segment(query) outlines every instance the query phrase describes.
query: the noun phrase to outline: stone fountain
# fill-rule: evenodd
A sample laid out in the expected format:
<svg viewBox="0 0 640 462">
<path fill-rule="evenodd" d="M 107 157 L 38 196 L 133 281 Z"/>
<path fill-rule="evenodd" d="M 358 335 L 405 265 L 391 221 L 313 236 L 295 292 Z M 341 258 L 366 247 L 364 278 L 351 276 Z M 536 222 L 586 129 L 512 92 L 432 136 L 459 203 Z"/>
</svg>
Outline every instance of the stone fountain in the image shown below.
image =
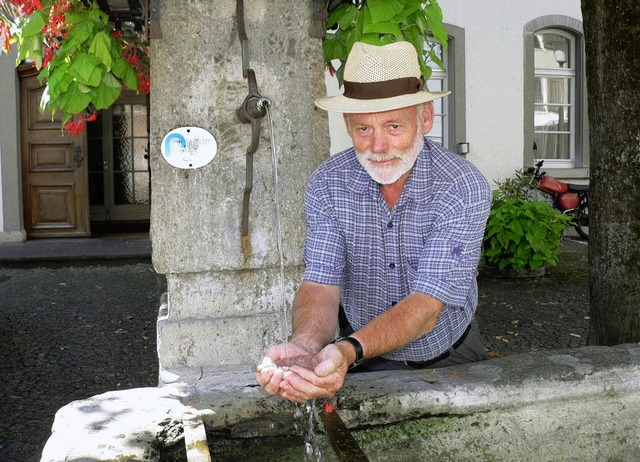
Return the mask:
<svg viewBox="0 0 640 462">
<path fill-rule="evenodd" d="M 301 277 L 304 234 L 303 199 L 307 178 L 329 153 L 326 114 L 314 109 L 313 100 L 325 94 L 321 41 L 310 34 L 314 24 L 311 3 L 285 0 L 253 0 L 246 2 L 244 23 L 249 41 L 250 61 L 262 94 L 269 96 L 274 117 L 280 185 L 284 278 L 280 280 L 270 146 L 267 131 L 263 126 L 254 160 L 247 236 L 240 236 L 246 161 L 252 127 L 239 121 L 235 112 L 247 94 L 234 0 L 162 0 L 154 15 L 159 34 L 151 41 L 152 64 L 151 125 L 153 265 L 167 277 L 168 294 L 159 311 L 158 326 L 159 387 L 111 392 L 67 405 L 59 411 L 41 461 L 120 460 L 160 460 L 162 452 L 181 444 L 190 460 L 205 460 L 203 433 L 212 438 L 246 438 L 291 435 L 294 431 L 291 405 L 267 395 L 256 385 L 254 370 L 265 347 L 284 338 L 282 291 L 289 302 Z M 354 431 L 371 460 L 387 460 L 401 448 L 402 460 L 423 460 L 426 454 L 442 460 L 512 459 L 536 460 L 552 458 L 550 454 L 581 460 L 608 458 L 631 461 L 640 458 L 639 433 L 640 348 L 636 345 L 539 352 L 438 370 L 367 374 L 351 377 L 334 402 L 348 428 L 383 425 L 396 429 L 387 437 Z M 215 159 L 198 169 L 178 169 L 163 160 L 160 145 L 165 134 L 185 125 L 202 128 L 214 135 L 218 147 Z M 404 442 L 394 443 L 400 429 L 407 432 L 417 455 L 411 459 Z M 408 421 L 423 421 L 436 429 L 426 436 L 408 427 Z"/>
</svg>

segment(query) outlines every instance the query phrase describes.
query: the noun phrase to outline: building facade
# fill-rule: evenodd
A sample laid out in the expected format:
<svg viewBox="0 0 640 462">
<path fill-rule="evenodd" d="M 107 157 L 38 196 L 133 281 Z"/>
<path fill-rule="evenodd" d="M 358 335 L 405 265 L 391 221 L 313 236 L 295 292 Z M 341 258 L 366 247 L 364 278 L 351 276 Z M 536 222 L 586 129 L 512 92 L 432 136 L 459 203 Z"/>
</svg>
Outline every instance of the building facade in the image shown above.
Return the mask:
<svg viewBox="0 0 640 462">
<path fill-rule="evenodd" d="M 437 104 L 437 122 L 430 136 L 477 165 L 490 182 L 508 177 L 516 170 L 533 165 L 535 159 L 545 159 L 545 171 L 556 177 L 578 183 L 587 183 L 589 176 L 589 151 L 585 72 L 584 41 L 579 0 L 540 0 L 532 3 L 499 0 L 440 0 L 449 36 L 449 47 L 442 55 L 447 70 L 435 69 L 428 88 L 452 90 L 452 95 Z M 150 187 L 148 105 L 144 97 L 127 97 L 105 112 L 79 137 L 62 137 L 58 122 L 38 114 L 36 102 L 41 90 L 32 72 L 15 69 L 13 58 L 2 55 L 0 61 L 0 243 L 40 237 L 87 236 L 105 224 L 144 223 L 149 217 Z M 329 114 L 332 154 L 350 146 L 340 115 Z M 326 78 L 327 92 L 332 95 L 338 91 L 336 81 Z"/>
</svg>

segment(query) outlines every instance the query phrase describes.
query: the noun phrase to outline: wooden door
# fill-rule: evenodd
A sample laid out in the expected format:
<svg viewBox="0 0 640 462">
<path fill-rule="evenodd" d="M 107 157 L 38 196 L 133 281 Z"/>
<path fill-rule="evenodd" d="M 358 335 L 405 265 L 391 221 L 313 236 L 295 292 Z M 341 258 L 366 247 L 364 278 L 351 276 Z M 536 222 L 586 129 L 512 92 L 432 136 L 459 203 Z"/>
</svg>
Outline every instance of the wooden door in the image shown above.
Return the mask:
<svg viewBox="0 0 640 462">
<path fill-rule="evenodd" d="M 20 69 L 21 101 L 21 127 L 22 171 L 24 221 L 25 229 L 29 238 L 86 236 L 90 235 L 88 207 L 88 180 L 86 156 L 86 136 L 83 132 L 80 136 L 64 135 L 61 129 L 61 121 L 58 115 L 52 119 L 48 111 L 41 115 L 39 107 L 44 88 L 39 82 L 34 68 Z"/>
</svg>

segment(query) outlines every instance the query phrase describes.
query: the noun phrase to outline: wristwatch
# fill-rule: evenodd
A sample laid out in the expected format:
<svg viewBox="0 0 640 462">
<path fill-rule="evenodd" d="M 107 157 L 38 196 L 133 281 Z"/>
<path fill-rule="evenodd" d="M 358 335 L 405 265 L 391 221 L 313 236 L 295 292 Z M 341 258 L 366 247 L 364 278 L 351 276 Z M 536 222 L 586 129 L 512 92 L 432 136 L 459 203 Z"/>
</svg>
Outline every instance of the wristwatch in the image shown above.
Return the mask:
<svg viewBox="0 0 640 462">
<path fill-rule="evenodd" d="M 360 342 L 354 337 L 347 336 L 345 337 L 340 337 L 334 340 L 332 343 L 337 344 L 338 342 L 345 341 L 351 344 L 354 348 L 356 355 L 355 361 L 349 366 L 349 369 L 353 368 L 360 365 L 364 360 L 364 353 L 363 348 Z"/>
</svg>

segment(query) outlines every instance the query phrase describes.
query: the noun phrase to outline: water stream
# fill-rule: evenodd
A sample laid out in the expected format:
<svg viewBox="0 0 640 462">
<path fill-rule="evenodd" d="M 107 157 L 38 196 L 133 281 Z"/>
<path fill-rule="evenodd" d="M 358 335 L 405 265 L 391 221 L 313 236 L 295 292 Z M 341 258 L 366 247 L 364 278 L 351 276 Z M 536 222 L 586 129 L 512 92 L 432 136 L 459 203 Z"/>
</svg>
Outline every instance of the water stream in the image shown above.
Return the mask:
<svg viewBox="0 0 640 462">
<path fill-rule="evenodd" d="M 285 348 L 285 356 L 288 360 L 287 344 L 289 335 L 289 319 L 285 293 L 284 274 L 284 258 L 282 242 L 282 231 L 279 192 L 278 179 L 278 174 L 277 157 L 272 117 L 270 109 L 270 104 L 265 103 L 268 122 L 272 161 L 272 170 L 274 190 L 275 214 L 277 241 L 277 246 L 279 262 L 279 289 L 281 300 L 280 300 L 283 313 L 283 330 L 282 335 Z"/>
<path fill-rule="evenodd" d="M 287 348 L 287 344 L 289 336 L 289 323 L 288 308 L 285 295 L 284 272 L 284 256 L 282 242 L 282 232 L 279 194 L 277 157 L 272 117 L 269 103 L 264 103 L 268 121 L 272 160 L 272 170 L 274 190 L 276 230 L 277 234 L 277 243 L 279 262 L 279 285 L 283 318 L 283 340 L 285 347 L 286 362 L 290 362 Z M 316 440 L 316 425 L 322 425 L 317 413 L 318 411 L 315 405 L 315 400 L 308 401 L 303 405 L 296 405 L 294 413 L 296 430 L 304 436 L 304 462 L 322 461 L 322 456 L 320 446 Z"/>
</svg>

